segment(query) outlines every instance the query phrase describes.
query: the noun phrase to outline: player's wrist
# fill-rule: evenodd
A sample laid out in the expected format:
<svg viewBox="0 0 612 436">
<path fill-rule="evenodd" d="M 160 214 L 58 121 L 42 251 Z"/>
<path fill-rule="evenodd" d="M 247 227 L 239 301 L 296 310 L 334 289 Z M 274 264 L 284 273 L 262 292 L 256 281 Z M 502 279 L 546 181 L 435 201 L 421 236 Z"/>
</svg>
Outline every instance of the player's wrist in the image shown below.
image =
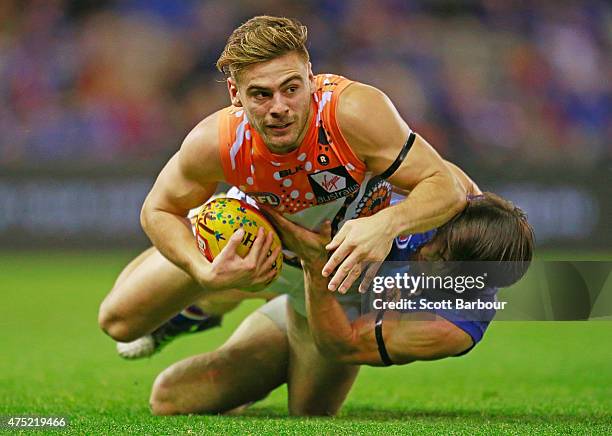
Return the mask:
<svg viewBox="0 0 612 436">
<path fill-rule="evenodd" d="M 316 259 L 301 259 L 301 263 L 304 274 L 304 279 L 311 285 L 310 287 L 316 289 L 327 290 L 327 286 L 329 281 L 329 277 L 323 277 L 322 272 L 323 268 L 326 263 L 326 258 L 321 257 Z"/>
<path fill-rule="evenodd" d="M 327 261 L 327 257 L 317 257 L 319 258 L 301 259 L 302 268 L 306 273 L 317 275 L 321 275 L 322 270 Z"/>
<path fill-rule="evenodd" d="M 187 271 L 192 278 L 203 288 L 208 290 L 212 289 L 214 284 L 216 281 L 214 272 L 211 264 L 202 256 L 198 259 L 190 259 Z"/>
<path fill-rule="evenodd" d="M 395 207 L 391 207 L 382 210 L 375 215 L 381 221 L 378 223 L 382 233 L 381 237 L 385 239 L 391 240 L 397 236 L 405 232 L 409 225 L 407 221 Z"/>
</svg>

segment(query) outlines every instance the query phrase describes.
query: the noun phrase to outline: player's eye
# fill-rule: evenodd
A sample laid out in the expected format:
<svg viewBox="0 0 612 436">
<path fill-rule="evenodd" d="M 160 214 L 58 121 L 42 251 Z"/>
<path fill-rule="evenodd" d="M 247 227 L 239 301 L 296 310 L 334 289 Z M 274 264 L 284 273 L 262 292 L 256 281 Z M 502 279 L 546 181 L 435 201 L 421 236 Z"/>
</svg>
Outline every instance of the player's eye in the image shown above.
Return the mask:
<svg viewBox="0 0 612 436">
<path fill-rule="evenodd" d="M 270 94 L 268 92 L 262 91 L 257 91 L 252 94 L 255 99 L 259 99 L 259 100 L 267 98 Z"/>
</svg>

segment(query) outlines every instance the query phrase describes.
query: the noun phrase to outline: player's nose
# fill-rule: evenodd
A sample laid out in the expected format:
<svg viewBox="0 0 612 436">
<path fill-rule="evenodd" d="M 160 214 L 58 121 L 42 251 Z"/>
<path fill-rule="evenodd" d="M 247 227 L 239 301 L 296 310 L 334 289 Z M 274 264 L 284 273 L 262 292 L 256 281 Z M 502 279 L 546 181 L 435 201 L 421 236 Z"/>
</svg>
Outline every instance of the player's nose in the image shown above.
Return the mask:
<svg viewBox="0 0 612 436">
<path fill-rule="evenodd" d="M 272 100 L 272 104 L 270 108 L 270 114 L 274 117 L 281 117 L 285 115 L 289 112 L 289 108 L 283 96 L 279 93 L 274 95 Z"/>
</svg>

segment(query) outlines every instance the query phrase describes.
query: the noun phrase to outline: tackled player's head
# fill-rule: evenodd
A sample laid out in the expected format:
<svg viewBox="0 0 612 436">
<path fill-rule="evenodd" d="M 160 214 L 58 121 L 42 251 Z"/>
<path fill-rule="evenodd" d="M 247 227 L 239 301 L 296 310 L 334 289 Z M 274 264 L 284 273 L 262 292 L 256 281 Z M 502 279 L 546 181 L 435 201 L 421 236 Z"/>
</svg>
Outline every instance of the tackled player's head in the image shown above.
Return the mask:
<svg viewBox="0 0 612 436">
<path fill-rule="evenodd" d="M 258 16 L 249 20 L 233 31 L 217 63 L 217 68 L 228 76 L 227 80 L 228 90 L 233 105 L 244 108 L 251 125 L 260 135 L 270 150 L 275 153 L 286 153 L 298 147 L 306 132 L 311 113 L 311 98 L 315 90 L 314 78 L 309 61 L 309 55 L 306 47 L 307 31 L 306 27 L 294 19 L 267 16 Z"/>
<path fill-rule="evenodd" d="M 490 192 L 486 192 L 482 195 L 470 197 L 464 210 L 440 228 L 431 244 L 441 254 L 440 258 L 446 261 L 465 261 L 496 262 L 486 268 L 493 268 L 498 286 L 507 286 L 519 280 L 526 272 L 532 259 L 535 242 L 534 232 L 527 220 L 526 214 L 517 206 L 497 195 Z"/>
</svg>

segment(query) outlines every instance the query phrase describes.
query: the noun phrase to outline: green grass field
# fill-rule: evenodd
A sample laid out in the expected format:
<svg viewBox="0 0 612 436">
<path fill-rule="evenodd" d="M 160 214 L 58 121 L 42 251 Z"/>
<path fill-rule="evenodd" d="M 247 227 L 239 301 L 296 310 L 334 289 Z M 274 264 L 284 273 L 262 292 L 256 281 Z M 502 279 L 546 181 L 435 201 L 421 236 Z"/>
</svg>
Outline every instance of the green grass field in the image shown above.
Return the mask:
<svg viewBox="0 0 612 436">
<path fill-rule="evenodd" d="M 152 359 L 134 362 L 121 361 L 115 354 L 113 342 L 101 333 L 96 322 L 98 304 L 131 254 L 126 252 L 86 253 L 0 254 L 0 290 L 2 297 L 0 324 L 2 355 L 0 362 L 0 415 L 59 415 L 69 418 L 70 424 L 62 433 L 89 434 L 385 434 L 433 433 L 438 434 L 612 434 L 612 322 L 493 322 L 483 342 L 466 357 L 388 368 L 364 368 L 340 415 L 335 418 L 287 418 L 286 389 L 281 387 L 241 416 L 191 416 L 164 418 L 151 416 L 147 403 L 150 386 L 156 374 L 173 362 L 190 355 L 210 350 L 222 343 L 245 315 L 256 307 L 256 303 L 245 304 L 226 318 L 223 328 L 181 339 Z"/>
</svg>

